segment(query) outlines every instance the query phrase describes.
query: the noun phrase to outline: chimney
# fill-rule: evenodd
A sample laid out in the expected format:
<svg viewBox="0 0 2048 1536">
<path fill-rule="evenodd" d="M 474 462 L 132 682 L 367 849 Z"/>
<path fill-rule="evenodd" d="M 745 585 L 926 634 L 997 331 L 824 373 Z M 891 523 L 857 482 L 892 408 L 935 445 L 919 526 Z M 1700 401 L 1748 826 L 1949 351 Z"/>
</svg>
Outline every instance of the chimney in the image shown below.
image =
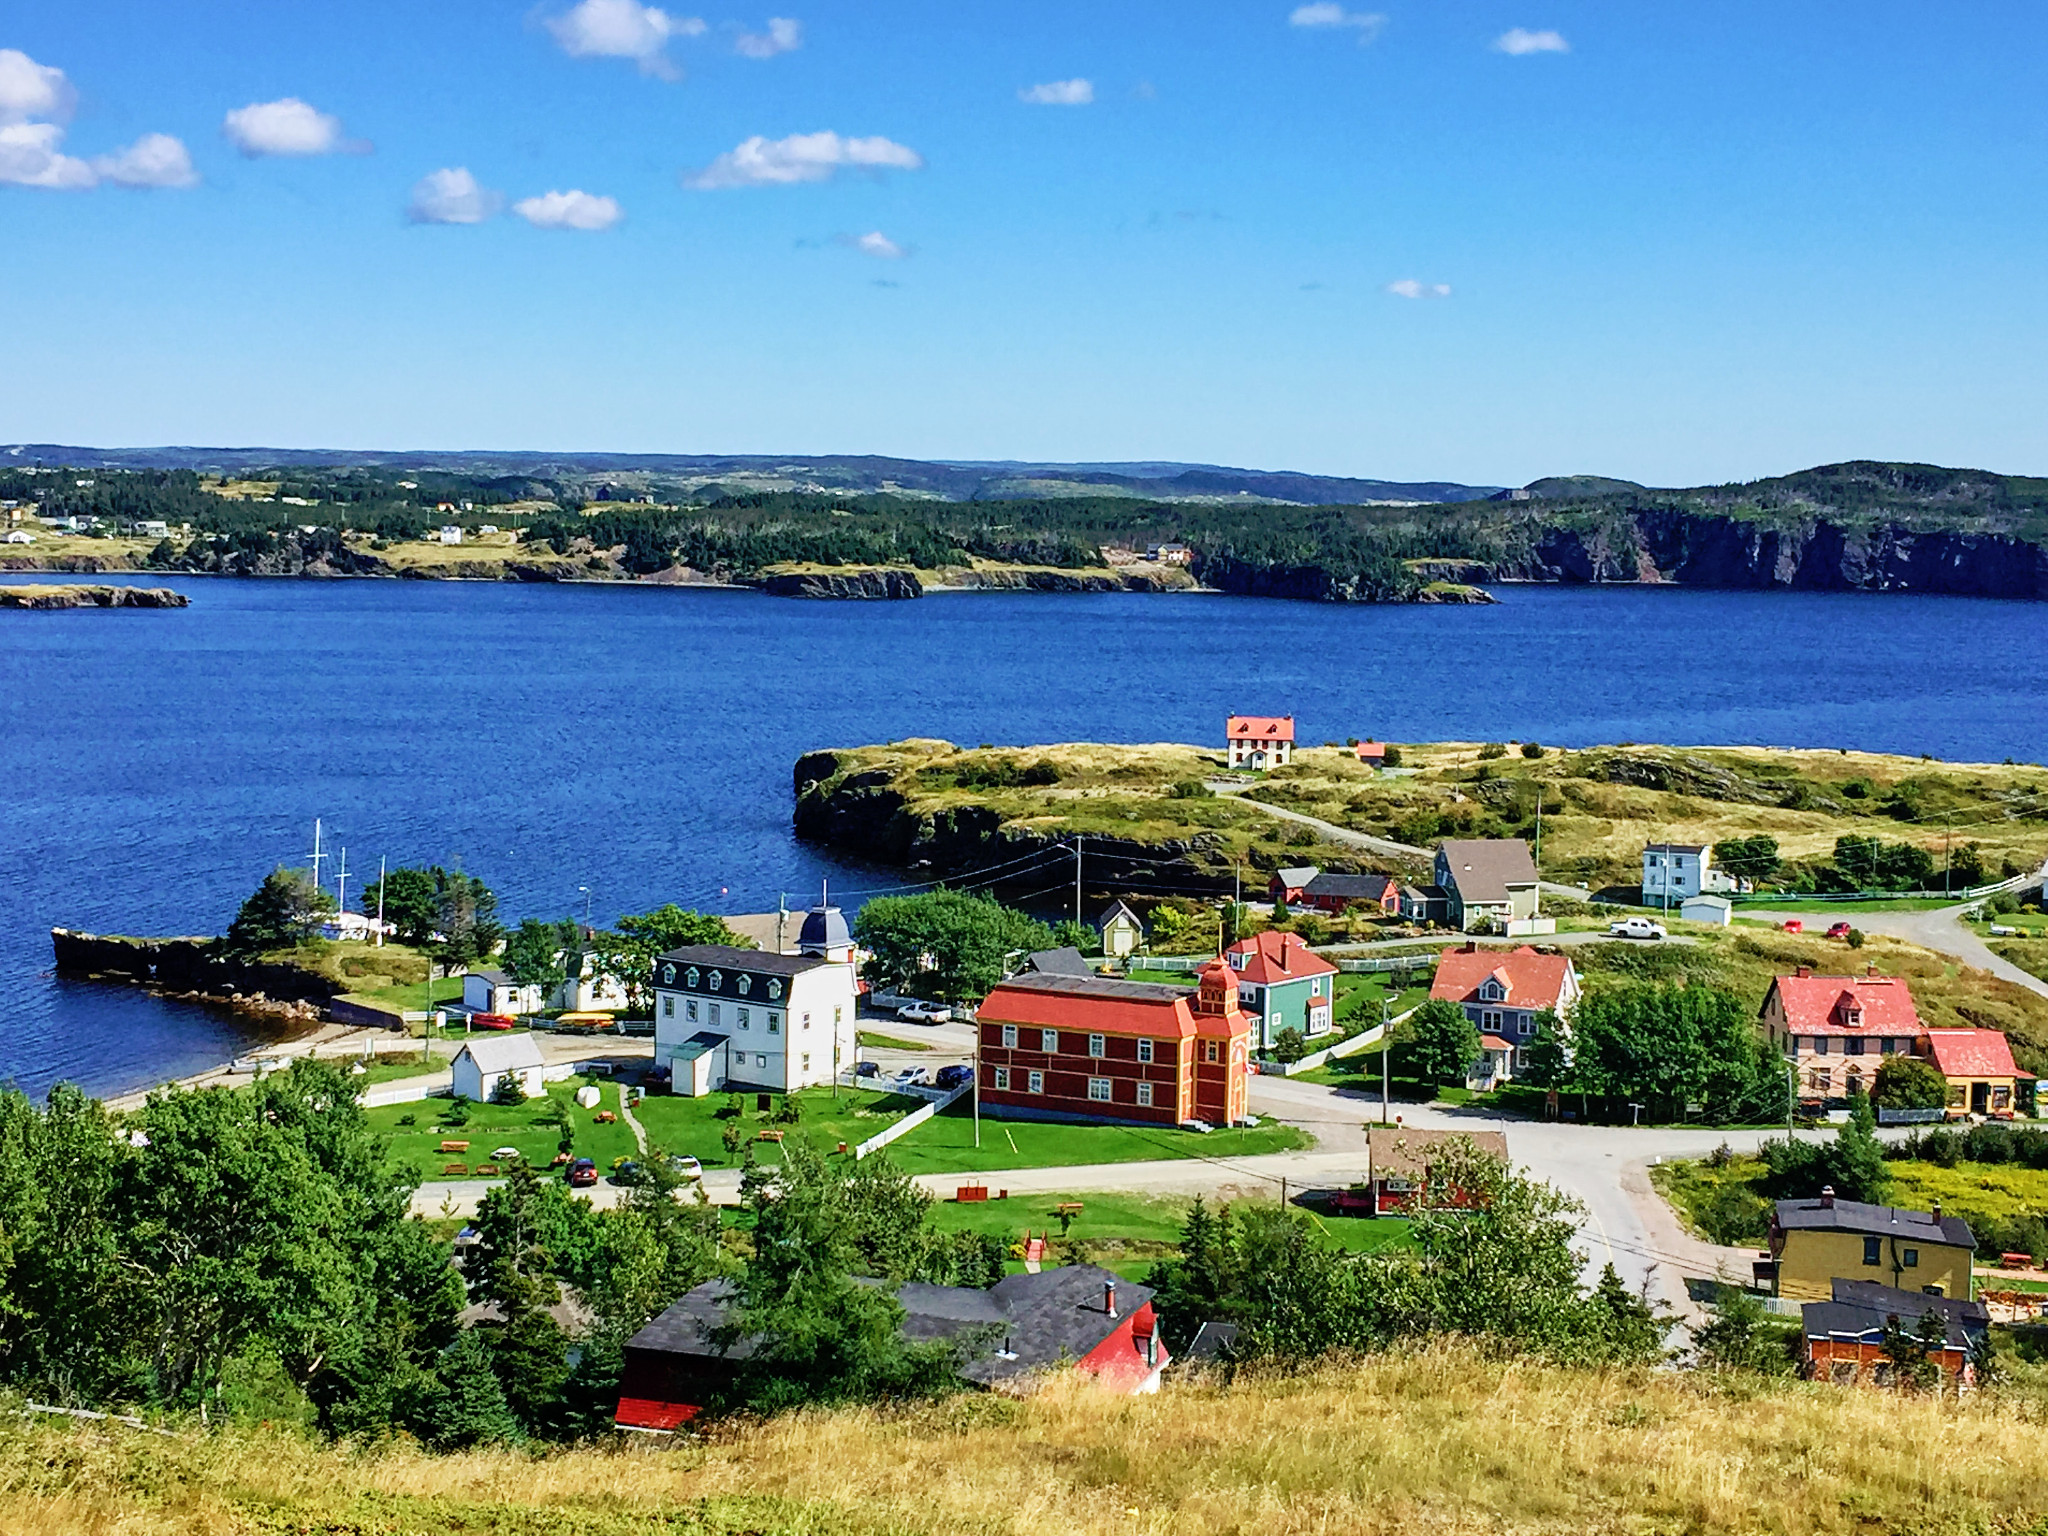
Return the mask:
<svg viewBox="0 0 2048 1536">
<path fill-rule="evenodd" d="M 1822 1209 L 1833 1209 L 1835 1202 L 1835 1192 L 1832 1184 L 1823 1187 L 1820 1197 L 1820 1205 Z"/>
<path fill-rule="evenodd" d="M 1802 964 L 1798 966 L 1796 975 L 1801 978 L 1808 978 L 1813 974 L 1811 965 Z"/>
<path fill-rule="evenodd" d="M 1942 1205 L 1940 1199 L 1936 1198 L 1931 1203 L 1931 1215 L 1935 1223 L 1940 1224 L 1942 1213 Z"/>
<path fill-rule="evenodd" d="M 1474 954 L 1477 950 L 1476 941 L 1468 940 L 1463 947 L 1463 952 L 1467 954 Z"/>
<path fill-rule="evenodd" d="M 1877 964 L 1873 961 L 1867 962 L 1866 976 L 1871 977 L 1875 977 L 1877 973 Z"/>
<path fill-rule="evenodd" d="M 1116 1301 L 1116 1283 L 1112 1280 L 1104 1283 L 1104 1309 L 1107 1316 L 1113 1319 L 1118 1316 Z"/>
</svg>

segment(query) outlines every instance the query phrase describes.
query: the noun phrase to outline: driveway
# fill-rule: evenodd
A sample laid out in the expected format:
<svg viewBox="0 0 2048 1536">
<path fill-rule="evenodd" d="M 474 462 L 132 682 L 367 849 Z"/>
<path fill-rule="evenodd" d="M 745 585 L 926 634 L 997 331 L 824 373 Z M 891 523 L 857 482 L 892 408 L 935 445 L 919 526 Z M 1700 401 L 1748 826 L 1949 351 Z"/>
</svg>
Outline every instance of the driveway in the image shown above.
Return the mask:
<svg viewBox="0 0 2048 1536">
<path fill-rule="evenodd" d="M 1428 863 L 1434 859 L 1433 851 L 1355 831 L 1305 814 L 1246 797 L 1247 786 L 1234 780 L 1209 780 L 1206 785 L 1216 794 L 1237 799 L 1277 818 L 1310 827 L 1331 841 L 1393 858 Z"/>
<path fill-rule="evenodd" d="M 1947 955 L 2047 998 L 2048 983 L 1995 954 L 1984 941 L 1961 921 L 1961 914 L 1980 904 L 1968 903 L 1934 910 L 1883 912 L 1797 911 L 1772 909 L 1768 917 L 1773 923 L 1796 917 L 1809 925 L 1826 925 L 1847 918 L 1860 930 L 1912 943 Z"/>
</svg>

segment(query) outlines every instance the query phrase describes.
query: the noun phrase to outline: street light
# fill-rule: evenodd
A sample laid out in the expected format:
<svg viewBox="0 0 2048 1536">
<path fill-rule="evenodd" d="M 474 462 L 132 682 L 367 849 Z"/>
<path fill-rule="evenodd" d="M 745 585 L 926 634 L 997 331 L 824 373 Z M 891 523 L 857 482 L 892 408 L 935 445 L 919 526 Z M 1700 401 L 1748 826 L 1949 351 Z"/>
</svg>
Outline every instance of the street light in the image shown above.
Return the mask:
<svg viewBox="0 0 2048 1536">
<path fill-rule="evenodd" d="M 584 925 L 586 929 L 590 926 L 590 922 L 592 899 L 589 887 L 580 885 L 577 889 L 579 893 L 584 895 L 586 907 Z"/>
</svg>

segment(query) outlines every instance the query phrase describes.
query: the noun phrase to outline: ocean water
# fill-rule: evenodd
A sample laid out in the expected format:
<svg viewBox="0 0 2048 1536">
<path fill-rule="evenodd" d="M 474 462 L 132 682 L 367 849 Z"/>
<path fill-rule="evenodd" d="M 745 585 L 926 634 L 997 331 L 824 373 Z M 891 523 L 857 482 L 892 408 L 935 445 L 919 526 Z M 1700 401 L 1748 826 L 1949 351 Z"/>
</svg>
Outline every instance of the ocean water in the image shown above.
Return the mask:
<svg viewBox="0 0 2048 1536">
<path fill-rule="evenodd" d="M 735 913 L 803 903 L 826 877 L 849 905 L 903 877 L 828 860 L 790 835 L 791 767 L 804 750 L 925 735 L 1005 745 L 1080 739 L 1215 741 L 1228 711 L 1296 714 L 1303 739 L 1533 739 L 1565 746 L 1619 741 L 1842 746 L 1980 760 L 2047 758 L 2038 670 L 2048 606 L 1964 599 L 1621 588 L 1502 587 L 1498 606 L 1347 608 L 1210 596 L 937 595 L 898 604 L 811 603 L 730 591 L 640 587 L 146 577 L 190 594 L 188 610 L 0 613 L 0 1076 L 39 1094 L 63 1078 L 110 1093 L 216 1064 L 249 1038 L 242 1025 L 210 1010 L 50 976 L 49 927 L 146 934 L 216 933 L 271 866 L 305 861 L 317 816 L 359 890 L 379 861 L 456 863 L 492 883 L 508 916 L 614 915 L 668 902 Z"/>
</svg>

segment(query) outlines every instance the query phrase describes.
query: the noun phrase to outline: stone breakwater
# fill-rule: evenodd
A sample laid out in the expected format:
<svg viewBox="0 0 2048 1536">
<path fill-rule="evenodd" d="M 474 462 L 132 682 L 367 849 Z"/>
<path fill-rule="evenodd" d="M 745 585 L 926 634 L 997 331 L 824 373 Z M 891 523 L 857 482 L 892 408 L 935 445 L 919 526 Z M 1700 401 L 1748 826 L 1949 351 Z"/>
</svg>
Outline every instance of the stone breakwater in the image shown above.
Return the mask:
<svg viewBox="0 0 2048 1536">
<path fill-rule="evenodd" d="M 189 601 L 186 595 L 164 588 L 143 588 L 109 585 L 24 585 L 0 588 L 0 607 L 27 610 L 51 610 L 89 608 L 137 608 L 158 609 L 187 607 Z"/>
</svg>

